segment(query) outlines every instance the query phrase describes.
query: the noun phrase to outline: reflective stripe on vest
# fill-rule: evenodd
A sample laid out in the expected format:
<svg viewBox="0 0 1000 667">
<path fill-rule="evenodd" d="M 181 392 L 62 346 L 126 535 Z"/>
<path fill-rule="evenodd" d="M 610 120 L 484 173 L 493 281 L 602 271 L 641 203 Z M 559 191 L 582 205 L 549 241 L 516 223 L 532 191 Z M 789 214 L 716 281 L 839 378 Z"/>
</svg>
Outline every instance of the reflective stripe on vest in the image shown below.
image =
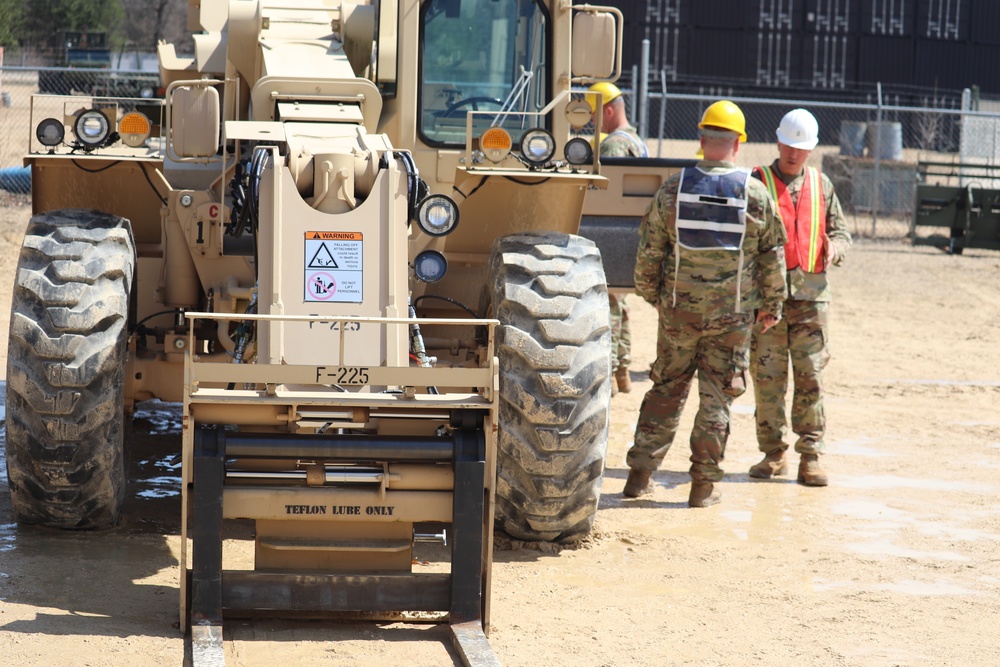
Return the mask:
<svg viewBox="0 0 1000 667">
<path fill-rule="evenodd" d="M 706 172 L 697 167 L 687 167 L 682 170 L 678 188 L 676 225 L 679 245 L 692 250 L 741 250 L 746 229 L 747 191 L 746 187 L 750 172 L 745 169 L 737 169 L 727 172 Z"/>
<path fill-rule="evenodd" d="M 804 177 L 804 181 L 799 193 L 798 202 L 793 202 L 787 187 L 774 173 L 771 166 L 756 167 L 753 174 L 766 185 L 772 197 L 777 204 L 786 232 L 787 239 L 785 247 L 786 269 L 801 267 L 809 273 L 821 273 L 824 269 L 824 240 L 826 229 L 826 212 L 822 181 L 819 171 L 813 167 L 806 167 Z"/>
</svg>

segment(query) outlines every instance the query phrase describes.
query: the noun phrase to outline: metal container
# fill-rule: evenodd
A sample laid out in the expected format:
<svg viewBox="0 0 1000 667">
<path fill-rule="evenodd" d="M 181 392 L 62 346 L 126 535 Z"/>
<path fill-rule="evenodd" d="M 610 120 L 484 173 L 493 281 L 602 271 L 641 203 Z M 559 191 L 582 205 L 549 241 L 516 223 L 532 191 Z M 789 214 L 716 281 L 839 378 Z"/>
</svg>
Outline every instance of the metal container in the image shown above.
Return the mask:
<svg viewBox="0 0 1000 667">
<path fill-rule="evenodd" d="M 1000 4 L 990 0 L 980 0 L 972 5 L 970 26 L 971 38 L 973 42 L 981 44 L 1000 44 L 1000 31 L 996 30 L 1000 22 Z"/>
<path fill-rule="evenodd" d="M 691 2 L 687 8 L 690 18 L 690 25 L 701 28 L 719 28 L 744 29 L 750 26 L 757 27 L 760 16 L 756 3 L 741 2 L 735 3 L 728 3 L 724 10 L 718 3 L 706 2 Z M 791 17 L 796 17 L 795 13 L 791 13 Z"/>
<path fill-rule="evenodd" d="M 840 155 L 855 157 L 860 157 L 864 156 L 866 141 L 867 123 L 863 122 L 841 120 L 839 139 Z"/>
<path fill-rule="evenodd" d="M 902 146 L 902 125 L 898 122 L 889 122 L 883 121 L 880 125 L 876 123 L 870 123 L 867 128 L 868 148 L 868 155 L 872 157 L 878 156 L 880 160 L 892 160 L 897 161 L 902 160 L 903 155 Z"/>
<path fill-rule="evenodd" d="M 913 84 L 914 73 L 914 42 L 911 38 L 863 35 L 858 38 L 858 62 L 857 81 L 874 84 L 880 82 L 908 86 Z"/>
</svg>

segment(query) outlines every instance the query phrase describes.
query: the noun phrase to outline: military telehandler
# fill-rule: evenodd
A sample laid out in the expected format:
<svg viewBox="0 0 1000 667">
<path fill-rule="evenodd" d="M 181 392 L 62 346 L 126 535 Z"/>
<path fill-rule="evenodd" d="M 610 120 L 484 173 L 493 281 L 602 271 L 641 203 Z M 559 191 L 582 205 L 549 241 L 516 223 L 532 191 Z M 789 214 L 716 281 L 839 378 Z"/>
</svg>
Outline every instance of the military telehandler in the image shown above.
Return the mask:
<svg viewBox="0 0 1000 667">
<path fill-rule="evenodd" d="M 623 17 L 617 9 L 551 0 L 401 0 L 397 2 L 189 0 L 195 54 L 182 58 L 170 43 L 158 47 L 164 100 L 35 96 L 31 108 L 32 206 L 14 286 L 7 373 L 7 461 L 12 502 L 18 521 L 70 529 L 105 528 L 117 522 L 126 490 L 126 421 L 139 401 L 155 398 L 182 403 L 181 627 L 192 632 L 196 659 L 220 660 L 222 618 L 234 616 L 438 613 L 448 620 L 466 663 L 494 664 L 487 640 L 493 524 L 519 539 L 570 542 L 591 532 L 600 495 L 608 430 L 610 363 L 607 281 L 598 244 L 579 235 L 586 195 L 609 186 L 594 150 L 586 84 L 619 77 Z M 224 570 L 223 525 L 234 520 L 253 521 L 254 568 Z M 598 199 L 597 217 L 613 223 L 623 197 L 645 203 L 663 178 L 617 174 L 611 201 Z M 452 559 L 447 573 L 420 572 L 413 564 L 414 543 L 448 543 Z"/>
</svg>

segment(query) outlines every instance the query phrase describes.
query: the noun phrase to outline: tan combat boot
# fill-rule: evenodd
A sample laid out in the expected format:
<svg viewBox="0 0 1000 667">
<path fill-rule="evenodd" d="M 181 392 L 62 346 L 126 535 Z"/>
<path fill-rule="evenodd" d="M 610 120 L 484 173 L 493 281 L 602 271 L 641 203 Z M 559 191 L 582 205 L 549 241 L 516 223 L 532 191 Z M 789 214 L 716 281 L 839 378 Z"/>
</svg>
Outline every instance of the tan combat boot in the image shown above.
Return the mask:
<svg viewBox="0 0 1000 667">
<path fill-rule="evenodd" d="M 787 474 L 787 460 L 785 454 L 785 449 L 780 448 L 767 453 L 761 461 L 750 468 L 748 473 L 750 477 L 762 479 L 767 479 L 774 476 Z"/>
<path fill-rule="evenodd" d="M 649 482 L 652 471 L 631 468 L 622 493 L 625 497 L 636 498 L 649 493 Z"/>
<path fill-rule="evenodd" d="M 712 506 L 721 502 L 721 492 L 714 490 L 713 482 L 701 481 L 693 481 L 688 501 L 689 507 L 696 508 L 703 508 Z"/>
<path fill-rule="evenodd" d="M 611 384 L 611 397 L 612 397 L 616 396 L 619 392 L 619 391 L 616 380 L 615 380 L 613 376 Z"/>
<path fill-rule="evenodd" d="M 619 367 L 614 373 L 615 381 L 618 390 L 622 393 L 630 393 L 631 389 L 631 381 L 629 372 L 627 368 Z"/>
<path fill-rule="evenodd" d="M 801 454 L 798 475 L 798 482 L 807 486 L 828 486 L 828 476 L 820 467 L 817 454 Z"/>
</svg>

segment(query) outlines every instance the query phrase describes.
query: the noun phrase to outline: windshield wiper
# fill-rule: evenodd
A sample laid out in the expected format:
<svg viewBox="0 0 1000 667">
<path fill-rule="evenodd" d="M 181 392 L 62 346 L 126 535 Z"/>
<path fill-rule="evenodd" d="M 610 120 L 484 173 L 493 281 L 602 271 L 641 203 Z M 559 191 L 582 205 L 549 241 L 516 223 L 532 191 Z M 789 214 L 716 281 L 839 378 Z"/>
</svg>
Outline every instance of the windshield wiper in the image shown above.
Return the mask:
<svg viewBox="0 0 1000 667">
<path fill-rule="evenodd" d="M 534 75 L 532 71 L 527 71 L 521 66 L 521 75 L 504 101 L 498 113 L 491 122 L 490 127 L 495 127 L 502 123 L 503 114 L 513 111 L 520 100 L 531 81 Z M 524 119 L 522 116 L 522 128 L 524 124 Z M 521 111 L 524 111 L 522 107 Z"/>
</svg>

